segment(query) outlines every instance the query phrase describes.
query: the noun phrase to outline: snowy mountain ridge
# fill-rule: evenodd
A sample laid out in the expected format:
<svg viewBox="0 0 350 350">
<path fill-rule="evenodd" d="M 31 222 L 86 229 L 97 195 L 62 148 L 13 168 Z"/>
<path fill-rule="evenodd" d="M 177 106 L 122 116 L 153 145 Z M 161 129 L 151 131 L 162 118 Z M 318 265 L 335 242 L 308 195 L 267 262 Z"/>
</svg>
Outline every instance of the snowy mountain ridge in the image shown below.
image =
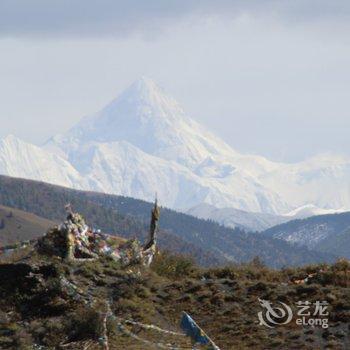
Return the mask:
<svg viewBox="0 0 350 350">
<path fill-rule="evenodd" d="M 64 134 L 53 136 L 42 148 L 26 143 L 11 136 L 0 141 L 0 174 L 44 181 L 78 189 L 92 190 L 129 196 L 146 200 L 152 200 L 156 191 L 163 205 L 184 211 L 204 203 L 220 208 L 233 208 L 250 212 L 281 215 L 296 211 L 301 207 L 314 206 L 312 210 L 335 210 L 344 211 L 350 209 L 350 160 L 344 157 L 328 155 L 293 164 L 276 163 L 259 156 L 240 154 L 188 116 L 175 100 L 167 96 L 151 79 L 141 78 L 99 112 L 84 118 Z"/>
<path fill-rule="evenodd" d="M 348 244 L 350 237 L 350 212 L 346 212 L 344 213 L 326 214 L 313 216 L 305 219 L 292 220 L 270 228 L 262 232 L 261 235 L 276 238 L 301 246 L 318 251 L 328 251 L 339 256 L 350 258 L 349 246 Z"/>
<path fill-rule="evenodd" d="M 233 151 L 228 145 L 204 129 L 196 122 L 188 117 L 178 103 L 172 98 L 165 95 L 157 85 L 150 79 L 143 77 L 135 82 L 118 97 L 96 114 L 84 118 L 64 135 L 55 136 L 48 145 L 53 144 L 65 152 L 68 156 L 76 151 L 77 147 L 90 142 L 107 143 L 115 141 L 126 141 L 147 153 L 164 159 L 173 160 L 188 167 L 194 167 L 210 156 L 229 156 Z"/>
<path fill-rule="evenodd" d="M 292 220 L 295 217 L 289 217 L 265 213 L 249 212 L 233 208 L 217 208 L 209 204 L 201 203 L 188 210 L 186 214 L 202 219 L 209 219 L 219 223 L 224 226 L 234 228 L 238 227 L 250 232 L 260 232 L 279 224 Z"/>
</svg>

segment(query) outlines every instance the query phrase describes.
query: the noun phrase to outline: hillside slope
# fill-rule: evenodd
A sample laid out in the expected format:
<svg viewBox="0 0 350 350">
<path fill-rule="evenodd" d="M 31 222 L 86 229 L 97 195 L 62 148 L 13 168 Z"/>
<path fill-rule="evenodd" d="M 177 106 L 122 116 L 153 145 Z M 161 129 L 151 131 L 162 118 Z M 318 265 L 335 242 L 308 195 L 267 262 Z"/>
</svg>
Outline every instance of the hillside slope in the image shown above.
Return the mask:
<svg viewBox="0 0 350 350">
<path fill-rule="evenodd" d="M 0 246 L 11 244 L 21 241 L 26 240 L 30 240 L 38 237 L 45 233 L 48 229 L 50 227 L 54 225 L 54 222 L 30 213 L 20 210 L 0 205 Z"/>
<path fill-rule="evenodd" d="M 344 212 L 346 213 L 331 214 L 316 216 L 305 219 L 295 220 L 270 228 L 262 233 L 264 236 L 277 238 L 303 246 L 307 246 L 311 249 L 333 252 L 334 254 L 350 257 L 350 245 L 344 245 L 340 242 L 346 242 L 347 237 L 350 227 L 350 212 Z"/>
<path fill-rule="evenodd" d="M 24 216 L 35 217 L 44 217 L 48 219 L 43 221 L 49 223 L 43 227 L 31 226 L 29 222 L 29 231 L 25 230 L 27 226 L 23 225 L 23 230 L 17 230 L 16 242 L 37 237 L 43 235 L 48 227 L 53 225 L 54 222 L 61 222 L 62 218 L 66 216 L 64 206 L 69 202 L 89 220 L 89 224 L 93 227 L 98 227 L 103 232 L 122 236 L 126 238 L 131 238 L 135 237 L 144 242 L 148 234 L 148 228 L 150 216 L 150 210 L 148 213 L 148 217 L 144 222 L 132 216 L 121 214 L 112 209 L 106 208 L 85 199 L 81 196 L 73 195 L 75 192 L 67 189 L 38 182 L 22 180 L 18 180 L 18 183 L 11 178 L 0 178 L 0 203 L 6 203 L 11 206 L 10 211 L 16 211 L 12 208 L 20 208 L 19 212 Z M 224 257 L 218 256 L 209 251 L 203 249 L 199 246 L 195 245 L 168 231 L 161 229 L 159 233 L 159 246 L 166 250 L 176 253 L 181 253 L 185 255 L 190 255 L 199 265 L 206 266 L 214 266 L 228 262 Z M 13 243 L 13 240 L 8 240 L 8 243 Z M 39 230 L 33 231 L 36 227 Z"/>
<path fill-rule="evenodd" d="M 338 234 L 334 236 L 330 236 L 328 237 L 322 241 L 317 245 L 317 250 L 322 251 L 331 251 L 338 256 L 350 259 L 350 228 L 347 228 L 339 234 Z"/>
<path fill-rule="evenodd" d="M 333 261 L 335 257 L 331 254 L 314 252 L 304 248 L 297 248 L 283 241 L 251 233 L 247 233 L 239 229 L 230 229 L 213 222 L 202 220 L 164 208 L 162 208 L 160 225 L 163 231 L 159 234 L 160 246 L 167 249 L 193 255 L 199 263 L 206 264 L 222 262 L 244 262 L 252 260 L 255 256 L 259 256 L 268 266 L 277 267 L 327 261 Z M 25 210 L 50 219 L 58 219 L 64 216 L 64 205 L 69 202 L 89 220 L 89 224 L 111 234 L 118 234 L 125 237 L 144 237 L 148 229 L 150 215 L 152 204 L 131 198 L 90 192 L 78 191 L 34 181 L 18 179 L 0 176 L 0 203 Z"/>
<path fill-rule="evenodd" d="M 159 348 L 159 343 L 165 348 L 192 349 L 190 340 L 184 336 L 179 326 L 182 311 L 186 310 L 222 350 L 241 349 L 301 349 L 305 350 L 324 349 L 349 350 L 350 342 L 348 328 L 350 320 L 349 263 L 344 261 L 333 265 L 312 266 L 296 269 L 271 270 L 259 264 L 251 264 L 237 267 L 214 269 L 199 269 L 180 256 L 158 255 L 150 269 L 135 265 L 124 268 L 115 261 L 105 258 L 79 263 L 43 256 L 35 252 L 24 251 L 27 260 L 0 261 L 0 348 L 6 350 L 33 349 L 57 349 L 80 350 L 86 348 L 93 350 L 101 350 L 101 340 L 107 340 L 111 349 L 148 350 Z M 296 317 L 298 301 L 307 299 L 312 306 L 318 301 L 327 300 L 327 312 L 332 316 L 322 316 L 327 322 L 327 328 L 305 324 L 299 326 L 294 319 L 289 323 L 270 328 L 259 325 L 258 312 L 263 311 L 258 299 L 267 300 L 277 306 L 281 300 L 289 306 Z M 310 274 L 315 277 L 303 285 L 296 285 L 292 280 L 303 278 Z M 159 330 L 171 331 L 176 333 L 164 333 Z"/>
</svg>

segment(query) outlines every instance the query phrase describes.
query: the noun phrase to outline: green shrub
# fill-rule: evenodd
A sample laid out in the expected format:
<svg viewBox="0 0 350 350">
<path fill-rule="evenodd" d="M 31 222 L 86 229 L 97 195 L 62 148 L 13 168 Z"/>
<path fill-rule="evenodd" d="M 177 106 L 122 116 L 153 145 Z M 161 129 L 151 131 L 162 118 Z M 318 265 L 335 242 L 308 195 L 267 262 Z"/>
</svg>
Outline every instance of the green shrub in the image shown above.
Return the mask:
<svg viewBox="0 0 350 350">
<path fill-rule="evenodd" d="M 156 272 L 160 276 L 166 277 L 172 279 L 191 276 L 195 272 L 196 268 L 194 262 L 192 258 L 180 255 L 176 255 L 165 252 L 166 253 L 157 254 L 152 264 L 152 270 Z"/>
</svg>

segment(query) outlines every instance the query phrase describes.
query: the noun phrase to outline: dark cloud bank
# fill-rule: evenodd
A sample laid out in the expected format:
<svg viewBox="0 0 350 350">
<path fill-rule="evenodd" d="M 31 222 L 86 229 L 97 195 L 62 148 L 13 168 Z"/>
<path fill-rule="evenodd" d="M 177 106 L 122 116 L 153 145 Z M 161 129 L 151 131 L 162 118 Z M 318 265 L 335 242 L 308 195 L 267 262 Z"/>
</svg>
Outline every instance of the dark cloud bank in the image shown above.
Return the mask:
<svg viewBox="0 0 350 350">
<path fill-rule="evenodd" d="M 345 0 L 210 0 L 75 0 L 0 0 L 0 35 L 12 37 L 33 36 L 62 36 L 66 37 L 83 36 L 98 36 L 102 35 L 121 36 L 153 28 L 160 29 L 183 17 L 193 15 L 215 15 L 236 16 L 243 13 L 248 13 L 259 16 L 269 16 L 281 18 L 288 21 L 307 21 L 320 19 L 341 18 L 348 19 L 350 11 L 350 1 Z"/>
</svg>

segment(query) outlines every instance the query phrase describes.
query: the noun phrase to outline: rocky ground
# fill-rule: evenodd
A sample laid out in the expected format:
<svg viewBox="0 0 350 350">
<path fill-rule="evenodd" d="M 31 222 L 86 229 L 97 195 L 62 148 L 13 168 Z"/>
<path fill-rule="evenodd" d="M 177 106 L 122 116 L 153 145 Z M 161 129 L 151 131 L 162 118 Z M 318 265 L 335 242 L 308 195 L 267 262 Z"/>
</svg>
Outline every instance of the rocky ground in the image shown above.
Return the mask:
<svg viewBox="0 0 350 350">
<path fill-rule="evenodd" d="M 215 269 L 202 269 L 195 266 L 189 259 L 164 253 L 158 254 L 150 269 L 138 265 L 122 267 L 116 262 L 106 257 L 95 261 L 69 262 L 57 257 L 42 255 L 28 247 L 20 252 L 3 259 L 0 265 L 0 349 L 101 349 L 99 342 L 104 330 L 103 323 L 105 318 L 110 349 L 154 349 L 158 347 L 168 348 L 191 349 L 191 341 L 179 334 L 168 334 L 127 321 L 156 326 L 180 334 L 179 323 L 182 311 L 187 311 L 218 345 L 222 349 L 350 349 L 350 262 L 342 261 L 330 266 L 318 265 L 295 269 L 272 270 L 265 267 L 257 260 L 249 264 Z M 296 325 L 296 302 L 301 301 L 328 301 L 329 328 Z M 270 328 L 259 324 L 258 312 L 263 310 L 259 302 L 259 298 L 275 303 L 281 301 L 292 307 L 294 315 L 290 323 Z M 106 318 L 109 306 L 113 315 Z M 303 281 L 308 275 L 313 277 Z"/>
</svg>

